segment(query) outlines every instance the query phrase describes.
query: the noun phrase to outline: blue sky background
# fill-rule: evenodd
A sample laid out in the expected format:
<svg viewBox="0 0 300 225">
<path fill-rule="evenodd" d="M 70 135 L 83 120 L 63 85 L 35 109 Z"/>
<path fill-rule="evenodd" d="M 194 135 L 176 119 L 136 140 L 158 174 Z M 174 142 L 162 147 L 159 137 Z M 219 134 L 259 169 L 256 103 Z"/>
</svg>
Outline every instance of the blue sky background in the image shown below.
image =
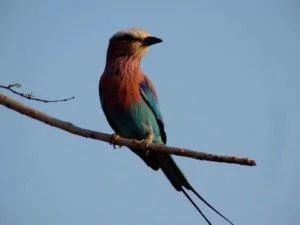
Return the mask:
<svg viewBox="0 0 300 225">
<path fill-rule="evenodd" d="M 67 103 L 43 104 L 14 97 L 27 104 L 51 115 L 89 129 L 112 133 L 101 110 L 98 97 L 98 80 L 104 68 L 108 38 L 120 29 L 131 27 L 142 27 L 152 34 L 165 39 L 162 44 L 153 47 L 143 63 L 144 72 L 149 75 L 156 85 L 168 135 L 169 145 L 201 150 L 218 154 L 248 156 L 257 160 L 258 166 L 254 168 L 198 161 L 180 157 L 175 158 L 193 185 L 218 209 L 239 225 L 300 224 L 299 214 L 300 202 L 299 148 L 300 144 L 300 76 L 300 29 L 299 25 L 300 5 L 297 0 L 211 1 L 57 1 L 28 1 L 0 0 L 0 84 L 22 82 L 25 91 L 32 92 L 39 97 L 54 99 L 75 95 L 76 99 Z M 154 173 L 137 157 L 123 148 L 115 152 L 108 144 L 75 136 L 27 118 L 0 106 L 0 224 L 7 225 L 100 225 L 206 224 L 183 196 L 175 191 L 161 172 Z M 204 206 L 203 209 L 214 224 L 227 224 Z"/>
</svg>

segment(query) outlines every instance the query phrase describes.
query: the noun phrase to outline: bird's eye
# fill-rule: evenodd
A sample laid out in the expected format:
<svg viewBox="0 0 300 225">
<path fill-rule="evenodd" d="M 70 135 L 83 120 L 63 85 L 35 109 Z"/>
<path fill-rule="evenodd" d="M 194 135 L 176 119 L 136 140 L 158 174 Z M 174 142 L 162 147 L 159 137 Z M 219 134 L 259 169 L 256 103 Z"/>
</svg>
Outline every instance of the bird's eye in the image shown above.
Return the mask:
<svg viewBox="0 0 300 225">
<path fill-rule="evenodd" d="M 134 41 L 135 39 L 133 36 L 129 35 L 123 35 L 121 38 L 122 41 Z"/>
<path fill-rule="evenodd" d="M 119 36 L 115 38 L 114 37 L 114 41 L 122 41 L 131 42 L 139 40 L 131 35 L 127 34 L 124 35 L 120 36 Z"/>
</svg>

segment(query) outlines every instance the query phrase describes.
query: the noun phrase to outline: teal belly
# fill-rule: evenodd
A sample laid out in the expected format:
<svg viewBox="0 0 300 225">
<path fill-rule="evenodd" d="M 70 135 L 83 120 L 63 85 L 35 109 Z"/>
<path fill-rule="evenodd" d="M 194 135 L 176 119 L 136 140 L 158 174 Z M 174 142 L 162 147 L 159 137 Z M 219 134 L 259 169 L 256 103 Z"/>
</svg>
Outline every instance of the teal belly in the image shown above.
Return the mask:
<svg viewBox="0 0 300 225">
<path fill-rule="evenodd" d="M 155 115 L 149 107 L 144 101 L 139 103 L 132 106 L 128 109 L 122 110 L 118 109 L 118 110 L 111 108 L 107 110 L 110 117 L 114 123 L 120 130 L 122 136 L 128 138 L 132 138 L 140 140 L 145 139 L 148 133 L 150 132 L 153 134 L 154 142 L 158 143 L 162 143 L 160 131 Z"/>
</svg>

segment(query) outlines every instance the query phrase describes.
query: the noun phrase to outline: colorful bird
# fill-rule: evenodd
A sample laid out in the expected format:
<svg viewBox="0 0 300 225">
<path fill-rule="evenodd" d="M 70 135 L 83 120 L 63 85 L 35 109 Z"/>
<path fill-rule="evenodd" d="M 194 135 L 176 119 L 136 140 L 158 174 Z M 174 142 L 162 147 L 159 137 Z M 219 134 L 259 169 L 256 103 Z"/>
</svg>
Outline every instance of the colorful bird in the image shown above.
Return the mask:
<svg viewBox="0 0 300 225">
<path fill-rule="evenodd" d="M 162 42 L 159 38 L 151 36 L 142 29 L 129 29 L 118 32 L 110 38 L 107 52 L 106 65 L 99 83 L 99 92 L 102 108 L 109 124 L 115 132 L 114 139 L 120 136 L 139 140 L 147 145 L 148 143 L 166 144 L 167 138 L 162 117 L 159 106 L 156 92 L 152 83 L 149 79 L 143 72 L 141 68 L 141 61 L 147 52 L 150 46 Z M 145 152 L 135 149 L 130 149 L 136 154 L 150 167 L 154 170 L 161 169 L 176 190 L 183 193 L 191 203 L 209 224 L 212 224 L 187 193 L 187 190 L 191 191 L 209 207 L 232 225 L 233 223 L 224 216 L 205 200 L 190 184 L 169 154 L 158 152 Z"/>
</svg>

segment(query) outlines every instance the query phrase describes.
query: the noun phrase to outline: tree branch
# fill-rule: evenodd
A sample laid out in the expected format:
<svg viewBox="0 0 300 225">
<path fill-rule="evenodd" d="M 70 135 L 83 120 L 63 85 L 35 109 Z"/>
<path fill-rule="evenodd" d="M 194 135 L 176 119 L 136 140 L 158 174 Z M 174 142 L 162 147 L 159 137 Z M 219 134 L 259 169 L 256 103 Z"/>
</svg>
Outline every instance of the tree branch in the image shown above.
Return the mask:
<svg viewBox="0 0 300 225">
<path fill-rule="evenodd" d="M 67 98 L 55 100 L 47 100 L 39 98 L 34 97 L 34 94 L 32 93 L 25 93 L 19 92 L 13 89 L 16 88 L 21 88 L 21 84 L 19 83 L 13 83 L 15 84 L 10 84 L 6 86 L 2 85 L 0 85 L 0 89 L 1 88 L 8 90 L 13 93 L 27 99 L 37 101 L 46 103 L 50 103 L 63 102 L 71 100 L 75 98 L 75 96 L 74 96 Z"/>
<path fill-rule="evenodd" d="M 111 141 L 112 135 L 107 134 L 98 132 L 91 130 L 86 129 L 73 125 L 72 123 L 57 119 L 35 109 L 29 107 L 5 95 L 0 92 L 0 104 L 8 108 L 27 116 L 52 126 L 73 134 L 88 138 L 99 140 L 110 143 Z M 137 148 L 143 151 L 155 151 L 167 153 L 179 156 L 189 157 L 195 159 L 211 161 L 244 165 L 249 166 L 254 166 L 257 164 L 254 160 L 247 158 L 240 158 L 233 156 L 224 156 L 188 150 L 188 149 L 165 146 L 164 145 L 150 144 L 147 148 L 142 144 L 138 143 L 136 140 L 121 138 L 115 140 L 115 144 L 122 146 L 126 146 L 132 148 Z"/>
</svg>

